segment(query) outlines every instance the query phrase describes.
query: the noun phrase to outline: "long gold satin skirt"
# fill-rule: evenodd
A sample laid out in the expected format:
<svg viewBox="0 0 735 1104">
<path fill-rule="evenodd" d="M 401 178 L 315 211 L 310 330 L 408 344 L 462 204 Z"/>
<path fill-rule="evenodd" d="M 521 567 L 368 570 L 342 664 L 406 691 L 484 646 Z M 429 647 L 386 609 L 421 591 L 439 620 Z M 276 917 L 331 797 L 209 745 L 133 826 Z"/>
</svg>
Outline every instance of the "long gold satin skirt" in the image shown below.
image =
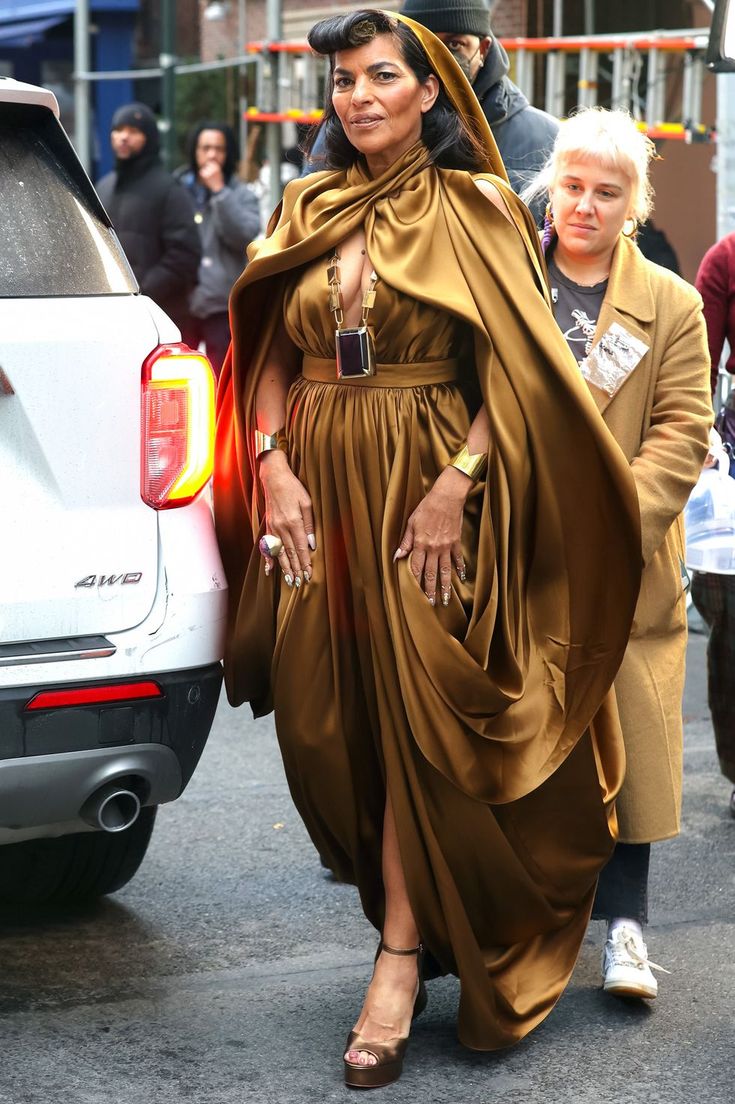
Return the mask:
<svg viewBox="0 0 735 1104">
<path fill-rule="evenodd" d="M 588 920 L 597 874 L 613 849 L 598 773 L 599 763 L 589 732 L 545 783 L 523 798 L 498 806 L 477 799 L 441 766 L 440 748 L 464 716 L 469 725 L 486 704 L 488 677 L 480 665 L 457 668 L 471 610 L 483 489 L 472 493 L 466 509 L 463 542 L 468 578 L 464 585 L 455 577 L 451 605 L 432 608 L 411 574 L 408 561 L 392 562 L 407 520 L 468 430 L 468 413 L 458 387 L 451 382 L 406 386 L 420 377 L 416 364 L 355 384 L 336 383 L 332 372 L 298 378 L 290 392 L 288 417 L 291 466 L 312 497 L 317 539 L 312 582 L 289 590 L 276 575 L 265 581 L 255 552 L 245 586 L 263 617 L 277 587 L 277 632 L 271 677 L 277 732 L 292 796 L 318 851 L 340 879 L 357 884 L 366 915 L 379 931 L 385 914 L 381 869 L 381 837 L 386 790 L 390 791 L 409 894 L 421 937 L 440 969 L 460 977 L 459 1036 L 468 1047 L 491 1050 L 517 1042 L 549 1013 L 569 979 Z"/>
</svg>

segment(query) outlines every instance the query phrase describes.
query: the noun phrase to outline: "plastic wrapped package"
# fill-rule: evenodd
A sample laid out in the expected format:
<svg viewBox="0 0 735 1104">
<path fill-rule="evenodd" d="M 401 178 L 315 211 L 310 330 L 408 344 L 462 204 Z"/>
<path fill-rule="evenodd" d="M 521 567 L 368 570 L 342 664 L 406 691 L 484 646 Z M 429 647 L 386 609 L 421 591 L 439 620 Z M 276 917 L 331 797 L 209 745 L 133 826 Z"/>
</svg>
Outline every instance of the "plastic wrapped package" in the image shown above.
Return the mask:
<svg viewBox="0 0 735 1104">
<path fill-rule="evenodd" d="M 704 469 L 690 496 L 684 512 L 684 519 L 686 534 L 686 567 L 691 570 L 720 574 L 735 575 L 735 479 L 728 474 L 729 459 L 720 445 L 712 450 L 716 460 L 715 466 Z"/>
</svg>

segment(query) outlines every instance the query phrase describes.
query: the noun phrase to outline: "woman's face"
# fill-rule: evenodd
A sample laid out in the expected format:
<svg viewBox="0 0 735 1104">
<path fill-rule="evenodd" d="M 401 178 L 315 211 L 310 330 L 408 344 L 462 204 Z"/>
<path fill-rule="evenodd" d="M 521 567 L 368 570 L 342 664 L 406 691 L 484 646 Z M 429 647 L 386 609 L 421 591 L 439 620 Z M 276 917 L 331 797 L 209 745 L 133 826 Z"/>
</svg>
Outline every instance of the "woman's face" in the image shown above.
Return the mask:
<svg viewBox="0 0 735 1104">
<path fill-rule="evenodd" d="M 626 220 L 631 216 L 632 182 L 628 175 L 620 170 L 596 161 L 570 161 L 563 164 L 550 193 L 554 224 L 560 243 L 567 253 L 580 259 L 602 258 L 607 254 L 611 255 Z"/>
<path fill-rule="evenodd" d="M 439 91 L 437 77 L 432 76 L 422 85 L 400 54 L 395 38 L 389 34 L 380 34 L 366 45 L 336 52 L 334 62 L 332 102 L 350 143 L 366 157 L 368 163 L 388 167 L 420 138 L 422 126 L 422 115 L 433 106 Z"/>
</svg>

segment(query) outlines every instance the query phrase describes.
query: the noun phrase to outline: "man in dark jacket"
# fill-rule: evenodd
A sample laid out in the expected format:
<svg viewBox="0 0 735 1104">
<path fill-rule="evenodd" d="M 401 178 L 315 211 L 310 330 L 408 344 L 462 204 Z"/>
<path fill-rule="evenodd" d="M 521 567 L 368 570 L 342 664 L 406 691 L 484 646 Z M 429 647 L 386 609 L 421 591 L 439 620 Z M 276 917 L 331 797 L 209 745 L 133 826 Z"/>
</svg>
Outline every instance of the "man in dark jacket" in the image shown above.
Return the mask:
<svg viewBox="0 0 735 1104">
<path fill-rule="evenodd" d="M 551 150 L 558 128 L 558 121 L 550 115 L 530 105 L 525 95 L 508 77 L 509 63 L 505 50 L 492 35 L 490 20 L 490 7 L 487 0 L 405 0 L 401 13 L 429 29 L 447 45 L 470 81 L 492 130 L 514 191 L 519 193 L 544 164 Z M 542 216 L 543 211 L 534 211 L 535 216 Z"/>
<path fill-rule="evenodd" d="M 116 160 L 115 170 L 102 178 L 97 185 L 97 191 L 110 217 L 143 293 L 155 301 L 181 329 L 186 321 L 188 295 L 195 283 L 201 252 L 193 202 L 186 191 L 164 168 L 159 159 L 159 138 L 155 117 L 148 107 L 138 102 L 120 107 L 112 118 L 111 143 Z"/>
<path fill-rule="evenodd" d="M 195 349 L 203 341 L 208 357 L 218 375 L 230 341 L 228 303 L 230 290 L 246 264 L 245 249 L 260 231 L 260 204 L 255 192 L 235 176 L 238 157 L 234 133 L 228 125 L 216 122 L 203 122 L 196 126 L 190 138 L 190 167 L 175 173 L 193 199 L 203 252 L 196 285 L 189 299 L 190 317 L 183 332 L 184 340 Z"/>
</svg>

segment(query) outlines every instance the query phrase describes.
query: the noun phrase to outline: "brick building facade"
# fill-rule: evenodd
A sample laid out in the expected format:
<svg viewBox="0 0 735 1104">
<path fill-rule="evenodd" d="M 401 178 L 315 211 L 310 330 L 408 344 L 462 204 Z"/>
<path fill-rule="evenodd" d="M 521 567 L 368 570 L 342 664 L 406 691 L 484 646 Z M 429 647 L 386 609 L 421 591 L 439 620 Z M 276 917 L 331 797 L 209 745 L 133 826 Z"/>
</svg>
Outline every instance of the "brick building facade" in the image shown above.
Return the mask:
<svg viewBox="0 0 735 1104">
<path fill-rule="evenodd" d="M 161 40 L 161 0 L 142 0 L 136 24 L 135 49 L 137 62 L 140 67 L 157 65 Z M 175 29 L 176 43 L 176 52 L 179 57 L 190 58 L 198 57 L 200 48 L 200 37 L 199 0 L 176 0 L 175 7 L 176 25 Z"/>
<path fill-rule="evenodd" d="M 210 0 L 199 0 L 202 60 L 213 60 L 219 57 L 233 56 L 237 53 L 239 20 L 238 0 L 230 0 L 229 4 L 222 5 L 226 10 L 222 19 L 210 20 L 203 17 Z M 355 2 L 345 3 L 338 2 L 317 4 L 312 0 L 283 0 L 282 14 L 284 38 L 303 38 L 310 27 L 322 17 L 344 10 L 349 10 L 368 5 Z M 528 16 L 530 0 L 501 0 L 494 14 L 494 27 L 499 35 L 528 35 Z M 246 0 L 246 37 L 251 41 L 263 39 L 266 33 L 266 0 Z"/>
<path fill-rule="evenodd" d="M 600 0 L 593 5 L 593 27 L 585 26 L 585 16 L 590 7 L 582 0 L 563 0 L 563 33 L 569 35 L 578 35 L 592 31 L 599 34 L 627 31 L 691 27 L 700 22 L 701 0 L 618 0 L 614 5 Z M 497 0 L 492 17 L 494 32 L 501 37 L 531 36 L 540 37 L 552 34 L 554 5 L 548 0 Z M 181 6 L 199 3 L 202 59 L 207 60 L 235 55 L 238 51 L 239 0 L 227 0 L 217 5 L 225 18 L 214 20 L 204 19 L 204 12 L 211 0 L 180 0 Z M 368 5 L 352 2 L 316 3 L 312 0 L 282 0 L 283 38 L 302 38 L 313 23 L 327 15 Z M 266 0 L 244 0 L 246 15 L 246 36 L 250 41 L 264 39 L 266 32 Z"/>
</svg>

